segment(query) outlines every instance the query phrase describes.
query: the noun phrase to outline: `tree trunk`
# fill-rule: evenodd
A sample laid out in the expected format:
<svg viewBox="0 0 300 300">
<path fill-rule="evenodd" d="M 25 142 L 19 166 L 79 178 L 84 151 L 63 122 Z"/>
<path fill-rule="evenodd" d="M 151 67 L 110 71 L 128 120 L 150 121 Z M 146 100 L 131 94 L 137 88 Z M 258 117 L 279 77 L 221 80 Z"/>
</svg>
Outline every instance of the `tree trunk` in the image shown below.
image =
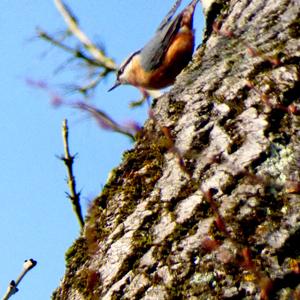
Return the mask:
<svg viewBox="0 0 300 300">
<path fill-rule="evenodd" d="M 123 162 L 113 173 L 102 193 L 92 204 L 83 233 L 67 253 L 67 270 L 59 288 L 53 293 L 53 299 L 258 299 L 300 299 L 300 195 L 300 178 L 299 174 L 300 154 L 299 132 L 300 58 L 300 0 L 221 0 L 206 8 L 207 26 L 203 44 L 196 52 L 192 63 L 177 79 L 176 83 L 170 91 L 154 101 L 151 115 L 139 136 L 134 149 L 124 154 Z"/>
</svg>

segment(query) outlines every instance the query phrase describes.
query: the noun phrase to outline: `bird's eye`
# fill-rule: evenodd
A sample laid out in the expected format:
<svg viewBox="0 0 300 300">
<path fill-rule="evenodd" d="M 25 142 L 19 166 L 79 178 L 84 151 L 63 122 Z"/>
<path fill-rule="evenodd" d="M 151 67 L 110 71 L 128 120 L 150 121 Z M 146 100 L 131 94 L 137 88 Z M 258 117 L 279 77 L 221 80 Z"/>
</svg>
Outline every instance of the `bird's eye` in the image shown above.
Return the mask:
<svg viewBox="0 0 300 300">
<path fill-rule="evenodd" d="M 123 72 L 123 68 L 120 68 L 117 72 L 117 77 L 119 77 Z"/>
</svg>

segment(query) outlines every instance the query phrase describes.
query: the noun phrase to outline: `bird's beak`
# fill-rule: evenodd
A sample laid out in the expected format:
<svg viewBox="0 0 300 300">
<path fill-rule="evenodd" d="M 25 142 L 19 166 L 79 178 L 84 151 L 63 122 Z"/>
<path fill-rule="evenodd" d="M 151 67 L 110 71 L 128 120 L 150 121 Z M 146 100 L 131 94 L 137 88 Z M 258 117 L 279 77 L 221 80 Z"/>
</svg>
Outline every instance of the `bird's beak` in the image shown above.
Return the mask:
<svg viewBox="0 0 300 300">
<path fill-rule="evenodd" d="M 121 82 L 117 80 L 116 80 L 115 84 L 108 90 L 108 92 L 112 91 L 114 89 L 120 85 L 121 85 Z"/>
</svg>

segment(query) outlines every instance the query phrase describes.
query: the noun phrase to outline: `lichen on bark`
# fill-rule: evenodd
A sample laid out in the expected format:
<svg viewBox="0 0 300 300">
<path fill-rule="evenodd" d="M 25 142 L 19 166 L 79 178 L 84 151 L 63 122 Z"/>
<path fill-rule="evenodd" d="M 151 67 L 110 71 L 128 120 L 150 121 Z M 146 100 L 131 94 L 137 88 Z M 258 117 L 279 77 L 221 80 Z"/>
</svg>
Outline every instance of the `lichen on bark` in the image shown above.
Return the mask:
<svg viewBox="0 0 300 300">
<path fill-rule="evenodd" d="M 299 257 L 300 221 L 299 170 L 300 158 L 300 123 L 298 114 L 288 109 L 292 104 L 299 107 L 300 67 L 299 2 L 295 0 L 233 0 L 219 2 L 215 11 L 207 11 L 208 20 L 204 42 L 195 54 L 192 62 L 179 77 L 171 90 L 153 101 L 152 117 L 146 122 L 133 150 L 124 155 L 123 162 L 114 172 L 102 193 L 94 202 L 87 218 L 84 232 L 68 253 L 68 262 L 65 276 L 52 299 L 271 299 L 299 299 L 300 291 Z M 161 128 L 167 128 L 175 145 L 170 146 Z M 211 29 L 218 24 L 218 31 Z"/>
</svg>

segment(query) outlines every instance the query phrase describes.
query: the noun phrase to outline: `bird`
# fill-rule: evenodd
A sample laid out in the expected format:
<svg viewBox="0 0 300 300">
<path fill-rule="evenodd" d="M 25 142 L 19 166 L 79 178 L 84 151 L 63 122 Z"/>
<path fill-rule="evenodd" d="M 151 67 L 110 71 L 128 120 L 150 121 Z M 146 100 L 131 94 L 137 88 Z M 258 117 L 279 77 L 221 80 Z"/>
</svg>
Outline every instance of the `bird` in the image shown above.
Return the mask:
<svg viewBox="0 0 300 300">
<path fill-rule="evenodd" d="M 142 49 L 134 52 L 122 63 L 117 71 L 115 84 L 107 91 L 111 91 L 121 85 L 128 84 L 136 87 L 142 90 L 160 90 L 173 84 L 178 74 L 185 68 L 192 58 L 195 41 L 193 25 L 193 17 L 198 0 L 192 0 L 178 15 L 174 16 L 182 0 L 177 0 L 171 9 L 160 24 L 153 37 Z"/>
</svg>

